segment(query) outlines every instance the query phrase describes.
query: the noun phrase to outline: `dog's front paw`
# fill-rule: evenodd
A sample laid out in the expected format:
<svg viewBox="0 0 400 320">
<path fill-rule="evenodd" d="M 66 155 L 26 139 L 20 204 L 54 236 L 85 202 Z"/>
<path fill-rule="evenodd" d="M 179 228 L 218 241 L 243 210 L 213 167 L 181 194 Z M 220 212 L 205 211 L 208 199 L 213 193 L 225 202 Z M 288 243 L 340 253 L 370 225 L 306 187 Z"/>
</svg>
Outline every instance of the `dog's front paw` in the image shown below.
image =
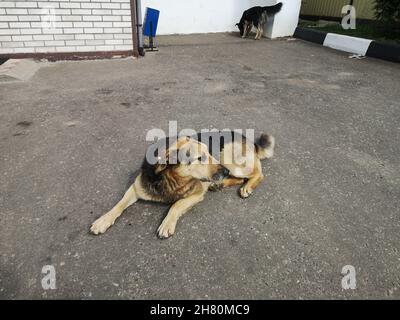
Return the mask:
<svg viewBox="0 0 400 320">
<path fill-rule="evenodd" d="M 252 193 L 252 192 L 251 188 L 246 185 L 244 185 L 244 186 L 240 188 L 240 196 L 243 198 L 248 198 Z"/>
<path fill-rule="evenodd" d="M 95 235 L 96 235 L 104 233 L 107 229 L 113 225 L 113 221 L 110 221 L 107 216 L 103 216 L 96 220 L 92 225 L 89 231 Z"/>
<path fill-rule="evenodd" d="M 176 221 L 172 221 L 166 218 L 164 220 L 159 227 L 157 231 L 158 235 L 158 236 L 160 239 L 164 239 L 168 238 L 174 234 L 175 233 Z"/>
<path fill-rule="evenodd" d="M 208 189 L 210 191 L 214 192 L 219 191 L 223 189 L 223 184 L 221 183 L 214 183 L 210 185 Z"/>
</svg>

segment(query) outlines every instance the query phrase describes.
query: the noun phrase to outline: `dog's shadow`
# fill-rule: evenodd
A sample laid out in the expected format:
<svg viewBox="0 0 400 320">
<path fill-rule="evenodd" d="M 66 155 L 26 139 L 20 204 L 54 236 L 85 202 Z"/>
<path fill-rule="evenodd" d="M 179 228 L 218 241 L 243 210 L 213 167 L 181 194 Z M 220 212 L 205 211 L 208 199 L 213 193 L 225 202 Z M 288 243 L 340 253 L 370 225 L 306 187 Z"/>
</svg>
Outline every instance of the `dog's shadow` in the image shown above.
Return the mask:
<svg viewBox="0 0 400 320">
<path fill-rule="evenodd" d="M 236 31 L 232 32 L 227 32 L 226 34 L 231 37 L 236 38 L 241 38 L 240 33 Z"/>
<path fill-rule="evenodd" d="M 236 32 L 231 32 L 227 33 L 227 35 L 233 38 L 245 40 L 252 39 L 254 40 L 254 38 L 256 34 L 255 32 L 251 31 L 247 37 L 246 38 L 242 38 L 240 35 L 240 33 L 235 31 Z"/>
</svg>

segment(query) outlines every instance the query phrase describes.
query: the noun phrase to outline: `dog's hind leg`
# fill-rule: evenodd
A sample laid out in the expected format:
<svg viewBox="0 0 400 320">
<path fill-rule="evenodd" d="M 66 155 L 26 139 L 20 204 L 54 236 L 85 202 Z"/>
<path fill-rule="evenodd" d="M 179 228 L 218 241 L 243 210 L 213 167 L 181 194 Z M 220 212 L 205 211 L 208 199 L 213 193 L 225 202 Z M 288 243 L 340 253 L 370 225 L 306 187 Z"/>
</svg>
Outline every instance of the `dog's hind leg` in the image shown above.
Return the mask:
<svg viewBox="0 0 400 320">
<path fill-rule="evenodd" d="M 258 25 L 256 35 L 254 39 L 256 40 L 260 39 L 259 38 L 260 29 Z"/>
<path fill-rule="evenodd" d="M 126 192 L 121 200 L 108 212 L 96 220 L 91 226 L 90 231 L 95 235 L 104 233 L 108 228 L 112 226 L 117 218 L 122 214 L 125 209 L 137 201 L 138 197 L 135 186 L 137 183 L 135 182 Z"/>
<path fill-rule="evenodd" d="M 224 179 L 219 183 L 212 184 L 209 188 L 210 191 L 214 191 L 221 190 L 221 189 L 233 186 L 242 185 L 245 181 L 245 179 L 241 178 L 231 177 L 229 177 Z"/>
<path fill-rule="evenodd" d="M 268 18 L 266 11 L 265 13 L 264 11 L 259 22 L 258 29 L 259 30 L 258 35 L 258 40 L 259 40 L 263 37 L 264 33 L 265 26 Z"/>
<path fill-rule="evenodd" d="M 256 161 L 253 173 L 250 175 L 248 180 L 240 189 L 240 195 L 242 198 L 246 198 L 250 196 L 250 195 L 254 190 L 262 181 L 264 177 L 262 171 L 262 169 L 260 161 L 258 161 L 260 160 Z"/>
<path fill-rule="evenodd" d="M 257 33 L 255 39 L 256 40 L 260 40 L 262 38 L 264 31 L 264 25 L 260 23 L 257 29 Z"/>
<path fill-rule="evenodd" d="M 242 185 L 245 181 L 245 179 L 241 178 L 230 177 L 223 180 L 222 187 L 225 188 L 238 185 Z"/>
<path fill-rule="evenodd" d="M 262 38 L 264 31 L 263 25 L 260 25 L 260 28 L 258 40 L 260 40 Z"/>
</svg>

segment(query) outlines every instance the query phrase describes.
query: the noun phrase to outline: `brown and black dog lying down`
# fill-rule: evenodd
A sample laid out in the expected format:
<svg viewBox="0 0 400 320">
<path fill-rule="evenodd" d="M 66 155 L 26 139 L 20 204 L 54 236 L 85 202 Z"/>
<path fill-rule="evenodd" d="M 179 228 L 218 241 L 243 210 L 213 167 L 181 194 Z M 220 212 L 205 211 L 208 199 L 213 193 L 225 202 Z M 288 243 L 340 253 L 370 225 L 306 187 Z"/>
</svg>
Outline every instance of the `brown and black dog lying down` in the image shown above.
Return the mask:
<svg viewBox="0 0 400 320">
<path fill-rule="evenodd" d="M 263 180 L 262 166 L 260 160 L 273 157 L 275 141 L 272 136 L 264 134 L 254 143 L 241 135 L 241 139 L 219 139 L 217 144 L 199 142 L 209 140 L 198 139 L 198 137 L 180 137 L 165 150 L 156 151 L 157 156 L 154 164 L 149 163 L 147 156 L 143 163 L 140 173 L 133 184 L 114 208 L 94 222 L 89 231 L 96 235 L 104 233 L 122 213 L 125 209 L 140 199 L 172 204 L 167 215 L 158 229 L 158 237 L 167 238 L 174 234 L 177 222 L 181 216 L 187 212 L 196 204 L 202 201 L 208 190 L 215 190 L 237 185 L 241 185 L 240 196 L 246 199 Z M 177 154 L 186 156 L 184 160 L 172 161 Z M 215 146 L 218 150 L 219 161 L 215 156 Z M 238 133 L 230 132 L 228 134 L 234 137 Z"/>
</svg>

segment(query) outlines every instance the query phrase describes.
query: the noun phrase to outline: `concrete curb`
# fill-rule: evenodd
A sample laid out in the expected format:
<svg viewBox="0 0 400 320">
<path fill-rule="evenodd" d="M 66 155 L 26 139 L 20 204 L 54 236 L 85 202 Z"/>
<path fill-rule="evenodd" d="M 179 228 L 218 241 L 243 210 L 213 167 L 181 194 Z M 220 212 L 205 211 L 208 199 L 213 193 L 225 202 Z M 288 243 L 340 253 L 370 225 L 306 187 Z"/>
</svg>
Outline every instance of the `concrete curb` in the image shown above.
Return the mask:
<svg viewBox="0 0 400 320">
<path fill-rule="evenodd" d="M 0 66 L 0 83 L 4 82 L 19 81 L 26 81 L 32 78 L 35 73 L 40 69 L 40 64 L 34 60 L 28 59 L 20 59 L 22 60 L 14 59 L 10 59 Z"/>
<path fill-rule="evenodd" d="M 370 57 L 377 58 L 394 62 L 400 62 L 400 46 L 393 44 L 384 43 L 377 41 L 332 33 L 329 33 L 317 30 L 307 28 L 297 27 L 295 32 L 294 37 L 326 46 L 338 50 L 357 54 Z"/>
</svg>

